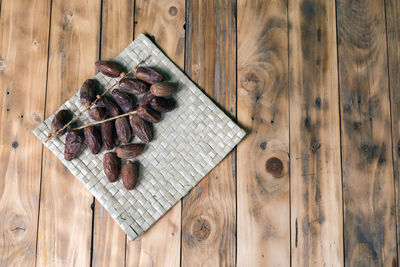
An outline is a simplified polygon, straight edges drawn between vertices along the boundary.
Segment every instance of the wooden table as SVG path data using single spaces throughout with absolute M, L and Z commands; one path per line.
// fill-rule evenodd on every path
M 0 232 L 0 266 L 192 266 L 389 266 L 396 266 L 398 261 L 399 220 L 400 90 L 400 0 L 327 1 L 266 0 L 208 1 L 162 0 L 67 0 L 1 0 L 0 31 Z M 94 61 L 113 58 L 141 32 L 147 33 L 192 79 L 248 132 L 246 139 L 178 204 L 136 242 L 127 241 L 124 233 L 92 196 L 34 136 L 32 130 L 77 90 L 85 79 L 95 74 Z

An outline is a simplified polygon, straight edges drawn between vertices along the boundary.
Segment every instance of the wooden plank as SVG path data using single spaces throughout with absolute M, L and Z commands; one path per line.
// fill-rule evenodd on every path
M 235 154 L 231 153 L 184 198 L 182 208 L 182 266 L 235 266 L 236 239 L 235 235 L 236 229 L 236 210 L 235 195 L 236 183 L 235 179 L 236 165 Z M 234 1 L 220 0 L 206 2 L 198 0 L 187 1 L 186 48 L 186 61 L 185 69 L 189 76 L 212 98 L 234 118 L 236 112 L 236 6 Z
M 287 1 L 264 1 L 238 0 L 238 8 L 238 111 L 238 122 L 247 129 L 247 137 L 238 145 L 237 160 L 237 200 L 238 206 L 237 217 L 238 223 L 237 236 L 238 240 L 237 251 L 238 266 L 290 266 L 290 220 L 289 185 L 289 112 L 288 79 Z
M 399 168 L 400 148 L 400 70 L 400 1 L 396 0 L 386 0 L 386 14 L 387 36 L 388 57 L 389 79 L 391 107 L 392 129 L 393 158 L 395 183 L 396 201 L 397 223 L 397 243 L 400 239 L 400 230 L 399 232 L 400 224 L 400 187 L 399 180 L 400 172 Z M 400 247 L 398 245 L 398 256 Z
M 0 32 L 0 138 L 0 233 L 2 237 L 0 241 L 0 266 L 35 266 L 35 261 L 41 168 L 42 146 L 39 140 L 32 134 L 32 130 L 43 120 L 43 112 L 45 104 L 46 79 L 50 13 L 50 1 L 36 1 L 3 0 L 1 4 Z
M 363 1 L 348 1 L 338 0 L 337 5 L 338 45 L 339 63 L 339 84 L 340 92 L 342 157 L 344 216 L 345 266 L 390 266 L 397 261 L 396 242 L 396 231 L 393 170 L 392 166 L 390 110 L 388 82 L 384 2 L 371 0 Z
M 134 14 L 134 0 L 117 0 L 113 1 L 107 0 L 103 0 L 102 18 L 101 47 L 101 58 L 107 60 L 116 56 L 133 40 Z M 97 200 L 95 202 L 93 244 L 93 266 L 105 266 L 109 267 L 116 266 L 124 266 L 125 262 L 125 247 L 126 237 L 124 232 Z
M 335 1 L 331 0 L 320 1 L 316 0 L 311 0 L 304 2 L 290 0 L 288 4 L 290 29 L 289 34 L 289 76 L 290 108 L 290 149 L 291 159 L 290 163 L 291 183 L 291 244 L 292 266 L 343 266 L 343 239 L 342 194 L 340 151 L 340 126 L 338 92 Z
M 92 214 L 91 205 L 94 198 L 75 177 L 67 171 L 63 165 L 49 150 L 45 148 L 43 160 L 43 173 L 40 206 L 39 222 L 37 266 L 89 266 L 91 257 Z M 46 117 L 50 114 L 79 89 L 84 80 L 95 74 L 94 63 L 98 56 L 99 39 L 100 1 L 89 1 L 73 0 L 69 1 L 53 0 L 52 5 L 51 25 L 49 55 L 50 56 L 48 77 L 47 92 Z
M 154 38 L 156 43 L 166 54 L 172 60 L 182 68 L 184 64 L 184 50 L 185 32 L 183 26 L 185 22 L 185 0 L 158 1 L 154 0 L 147 1 L 143 0 L 136 0 L 135 13 L 135 37 L 141 33 L 145 33 Z M 133 242 L 127 241 L 126 262 L 126 266 L 180 266 L 181 216 L 181 204 L 179 202 L 165 215 L 142 236 Z

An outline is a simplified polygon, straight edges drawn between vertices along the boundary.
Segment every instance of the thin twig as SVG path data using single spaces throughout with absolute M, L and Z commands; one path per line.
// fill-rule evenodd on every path
M 131 111 L 127 113 L 122 114 L 109 118 L 108 118 L 104 120 L 99 121 L 95 121 L 85 125 L 71 129 L 72 130 L 78 130 L 83 129 L 87 127 L 96 125 L 101 124 L 105 122 L 111 121 L 116 119 L 130 115 L 137 113 L 136 109 L 135 111 Z
M 45 141 L 45 143 L 50 140 L 55 136 L 57 135 L 65 129 L 72 123 L 78 119 L 82 114 L 88 110 L 98 102 L 101 98 L 115 87 L 119 82 L 118 80 L 116 83 L 114 83 L 111 87 L 104 91 L 101 95 L 97 95 L 97 98 L 89 105 L 82 111 L 75 116 L 63 127 L 56 132 L 54 133 L 50 133 Z M 137 65 L 125 74 L 126 73 L 121 73 L 121 77 L 124 77 L 129 74 L 133 72 L 136 72 L 138 66 L 144 63 L 150 56 L 151 55 L 148 56 L 137 64 Z

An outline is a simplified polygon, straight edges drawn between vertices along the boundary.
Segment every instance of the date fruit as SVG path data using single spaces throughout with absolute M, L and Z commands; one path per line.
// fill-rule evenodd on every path
M 171 95 L 175 92 L 177 87 L 175 83 L 165 82 L 159 82 L 161 83 L 156 83 L 151 86 L 150 89 L 151 93 L 156 96 L 163 97 L 169 96 Z
M 161 112 L 168 112 L 174 109 L 176 104 L 173 98 L 168 98 L 158 97 L 154 97 L 150 102 L 150 106 L 155 110 Z
M 115 144 L 115 131 L 114 122 L 112 121 L 108 121 L 101 124 L 101 133 L 102 141 L 106 150 L 110 150 L 114 148 Z
M 65 126 L 71 119 L 71 113 L 68 111 L 70 110 L 62 109 L 64 110 L 60 110 L 55 116 L 51 123 L 51 130 L 54 135 L 56 133 Z M 65 133 L 67 129 L 64 129 L 57 134 L 57 136 L 61 136 Z
M 84 138 L 82 134 L 77 131 L 69 131 L 66 136 L 65 145 L 64 156 L 65 160 L 70 161 L 78 156 L 78 154 L 79 154 L 84 141 Z
M 125 144 L 129 142 L 132 136 L 131 129 L 127 118 L 125 117 L 120 117 L 122 118 L 118 118 L 115 122 L 115 126 L 118 138 L 121 142 L 121 143 Z
M 119 158 L 128 159 L 134 158 L 138 156 L 144 151 L 145 145 L 143 144 L 125 144 L 127 145 L 122 145 L 116 148 L 116 153 Z
M 155 97 L 151 92 L 152 91 L 147 91 L 142 97 L 139 101 L 139 106 L 143 106 L 149 104 L 151 100 Z
M 130 77 L 123 77 L 119 82 L 119 89 L 129 94 L 131 94 L 138 95 L 143 94 L 149 90 L 149 85 L 145 82 L 141 80 L 132 78 Z
M 94 126 L 90 126 L 84 129 L 84 131 L 85 139 L 92 154 L 97 154 L 100 152 L 102 145 L 101 133 L 100 133 L 99 129 Z
M 99 121 L 105 118 L 106 112 L 105 108 L 97 107 L 87 110 L 90 117 L 91 118 L 96 121 Z
M 115 101 L 123 111 L 125 113 L 132 111 L 133 111 L 133 101 L 131 97 L 122 91 L 118 89 L 114 89 L 111 94 L 114 98 Z
M 151 128 L 148 122 L 145 121 L 137 115 L 135 114 L 129 116 L 130 125 L 131 125 L 133 131 L 138 138 L 147 143 L 151 142 L 153 136 Z
M 86 105 L 84 106 L 89 106 L 96 98 L 97 85 L 94 79 L 87 79 L 83 84 L 80 90 L 80 100 L 81 104 Z
M 120 69 L 118 65 L 110 61 L 106 61 L 100 60 L 95 62 L 95 65 L 98 71 L 107 76 L 110 77 L 114 78 L 119 77 L 122 71 Z
M 136 78 L 149 83 L 152 84 L 156 83 L 161 82 L 163 81 L 163 77 L 161 74 L 154 70 L 148 67 L 138 67 L 135 76 L 136 74 Z
M 143 106 L 139 106 L 137 110 L 137 115 L 138 115 L 143 119 L 149 122 L 156 123 L 158 123 L 161 119 L 161 114 L 157 111 L 156 111 L 149 106 L 147 105 Z
M 131 190 L 135 188 L 138 178 L 138 164 L 128 161 L 123 167 L 121 172 L 122 180 L 124 186 L 127 190 Z
M 97 102 L 97 105 L 100 107 L 104 107 L 106 110 L 106 114 L 111 117 L 112 117 L 116 116 L 120 114 L 120 109 L 111 99 L 104 97 Z
M 103 160 L 103 165 L 104 171 L 107 177 L 110 182 L 114 182 L 117 181 L 121 170 L 120 160 L 114 152 L 109 152 L 104 155 Z

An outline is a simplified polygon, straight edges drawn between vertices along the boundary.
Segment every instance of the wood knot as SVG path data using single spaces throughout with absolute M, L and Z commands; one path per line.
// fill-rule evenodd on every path
M 12 141 L 12 147 L 13 149 L 17 149 L 19 145 L 18 141 L 14 141 L 13 143 Z
M 11 232 L 15 235 L 22 233 L 26 231 L 26 224 L 22 216 L 18 215 L 14 215 L 10 218 L 8 230 Z
M 193 226 L 193 231 L 192 235 L 199 241 L 201 241 L 205 240 L 209 237 L 211 230 L 210 224 L 208 221 L 208 220 L 200 218 L 201 219 L 196 220 Z
M 176 16 L 178 11 L 176 7 L 175 6 L 171 6 L 169 9 L 169 14 L 172 16 Z
M 266 161 L 266 168 L 267 172 L 268 172 L 276 178 L 278 178 L 282 176 L 283 169 L 283 165 L 282 161 L 279 158 L 273 157 Z

